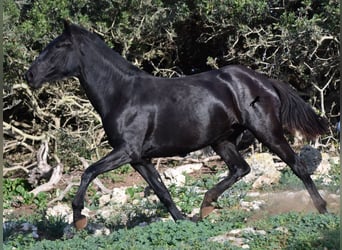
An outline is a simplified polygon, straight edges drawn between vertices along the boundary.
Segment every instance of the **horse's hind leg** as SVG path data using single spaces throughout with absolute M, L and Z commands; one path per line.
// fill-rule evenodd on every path
M 184 217 L 180 211 L 178 209 L 173 201 L 171 196 L 165 185 L 162 180 L 158 172 L 155 168 L 152 163 L 145 161 L 144 162 L 137 164 L 132 164 L 133 168 L 140 173 L 153 190 L 160 200 L 166 207 L 173 218 L 175 220 L 184 219 Z
M 286 164 L 290 166 L 290 167 L 297 177 L 301 179 L 309 193 L 317 210 L 321 213 L 327 212 L 326 205 L 326 201 L 322 198 L 317 189 L 304 163 L 301 162 L 299 158 L 289 145 L 284 136 L 283 130 L 280 124 L 276 122 L 272 122 L 274 123 L 269 123 L 267 128 L 264 127 L 262 130 L 254 131 L 256 138 L 266 146 L 274 153 L 278 155 Z
M 212 146 L 214 150 L 224 161 L 227 165 L 229 169 L 229 173 L 227 177 L 212 188 L 206 192 L 203 202 L 201 206 L 200 215 L 201 218 L 204 218 L 215 209 L 211 202 L 215 202 L 222 193 L 230 187 L 236 182 L 244 176 L 250 172 L 250 168 L 246 161 L 245 161 L 237 150 L 235 145 L 228 141 L 224 141 Z

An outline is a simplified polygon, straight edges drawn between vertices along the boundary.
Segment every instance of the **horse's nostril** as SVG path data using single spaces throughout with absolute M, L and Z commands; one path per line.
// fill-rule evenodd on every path
M 25 77 L 26 81 L 28 82 L 32 82 L 33 78 L 33 75 L 32 70 L 31 72 L 30 70 L 26 72 Z

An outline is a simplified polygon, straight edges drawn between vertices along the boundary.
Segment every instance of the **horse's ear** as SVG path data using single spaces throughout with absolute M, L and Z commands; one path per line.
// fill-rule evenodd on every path
M 70 26 L 71 24 L 69 20 L 65 19 L 63 19 L 64 29 L 65 32 L 69 34 L 71 34 L 70 30 Z

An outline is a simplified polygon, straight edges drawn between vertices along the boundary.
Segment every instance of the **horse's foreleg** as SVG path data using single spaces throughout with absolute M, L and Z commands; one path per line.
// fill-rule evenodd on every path
M 229 173 L 227 177 L 212 188 L 206 192 L 203 202 L 201 206 L 200 215 L 201 218 L 204 218 L 215 209 L 211 202 L 215 202 L 222 193 L 230 187 L 237 181 L 250 172 L 250 168 L 246 161 L 242 157 L 237 150 L 235 145 L 232 142 L 225 141 L 212 146 L 214 150 L 224 161 L 227 165 L 229 169 Z
M 144 161 L 144 162 L 137 164 L 132 164 L 133 168 L 141 174 L 141 175 L 154 191 L 160 200 L 166 207 L 173 218 L 174 220 L 178 220 L 186 218 L 184 216 L 179 210 L 176 206 L 170 194 L 162 180 L 158 172 L 155 168 L 150 162 Z
M 81 212 L 84 207 L 84 202 L 86 191 L 89 185 L 98 175 L 109 171 L 117 168 L 125 164 L 130 162 L 130 157 L 123 151 L 118 150 L 114 150 L 97 162 L 88 167 L 85 171 L 82 176 L 80 185 L 76 195 L 72 201 L 73 215 L 73 219 L 75 227 L 79 230 L 85 228 L 87 224 L 86 218 Z

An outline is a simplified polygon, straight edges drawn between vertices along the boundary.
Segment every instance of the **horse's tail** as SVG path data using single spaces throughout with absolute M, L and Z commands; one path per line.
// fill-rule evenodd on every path
M 326 133 L 328 130 L 328 123 L 326 119 L 316 114 L 312 107 L 307 103 L 289 86 L 284 83 L 277 81 L 272 79 L 271 81 L 273 86 L 276 90 L 280 98 L 281 102 L 281 117 L 284 128 L 293 134 L 298 131 L 304 136 L 308 139 L 312 139 L 317 137 L 319 135 Z

